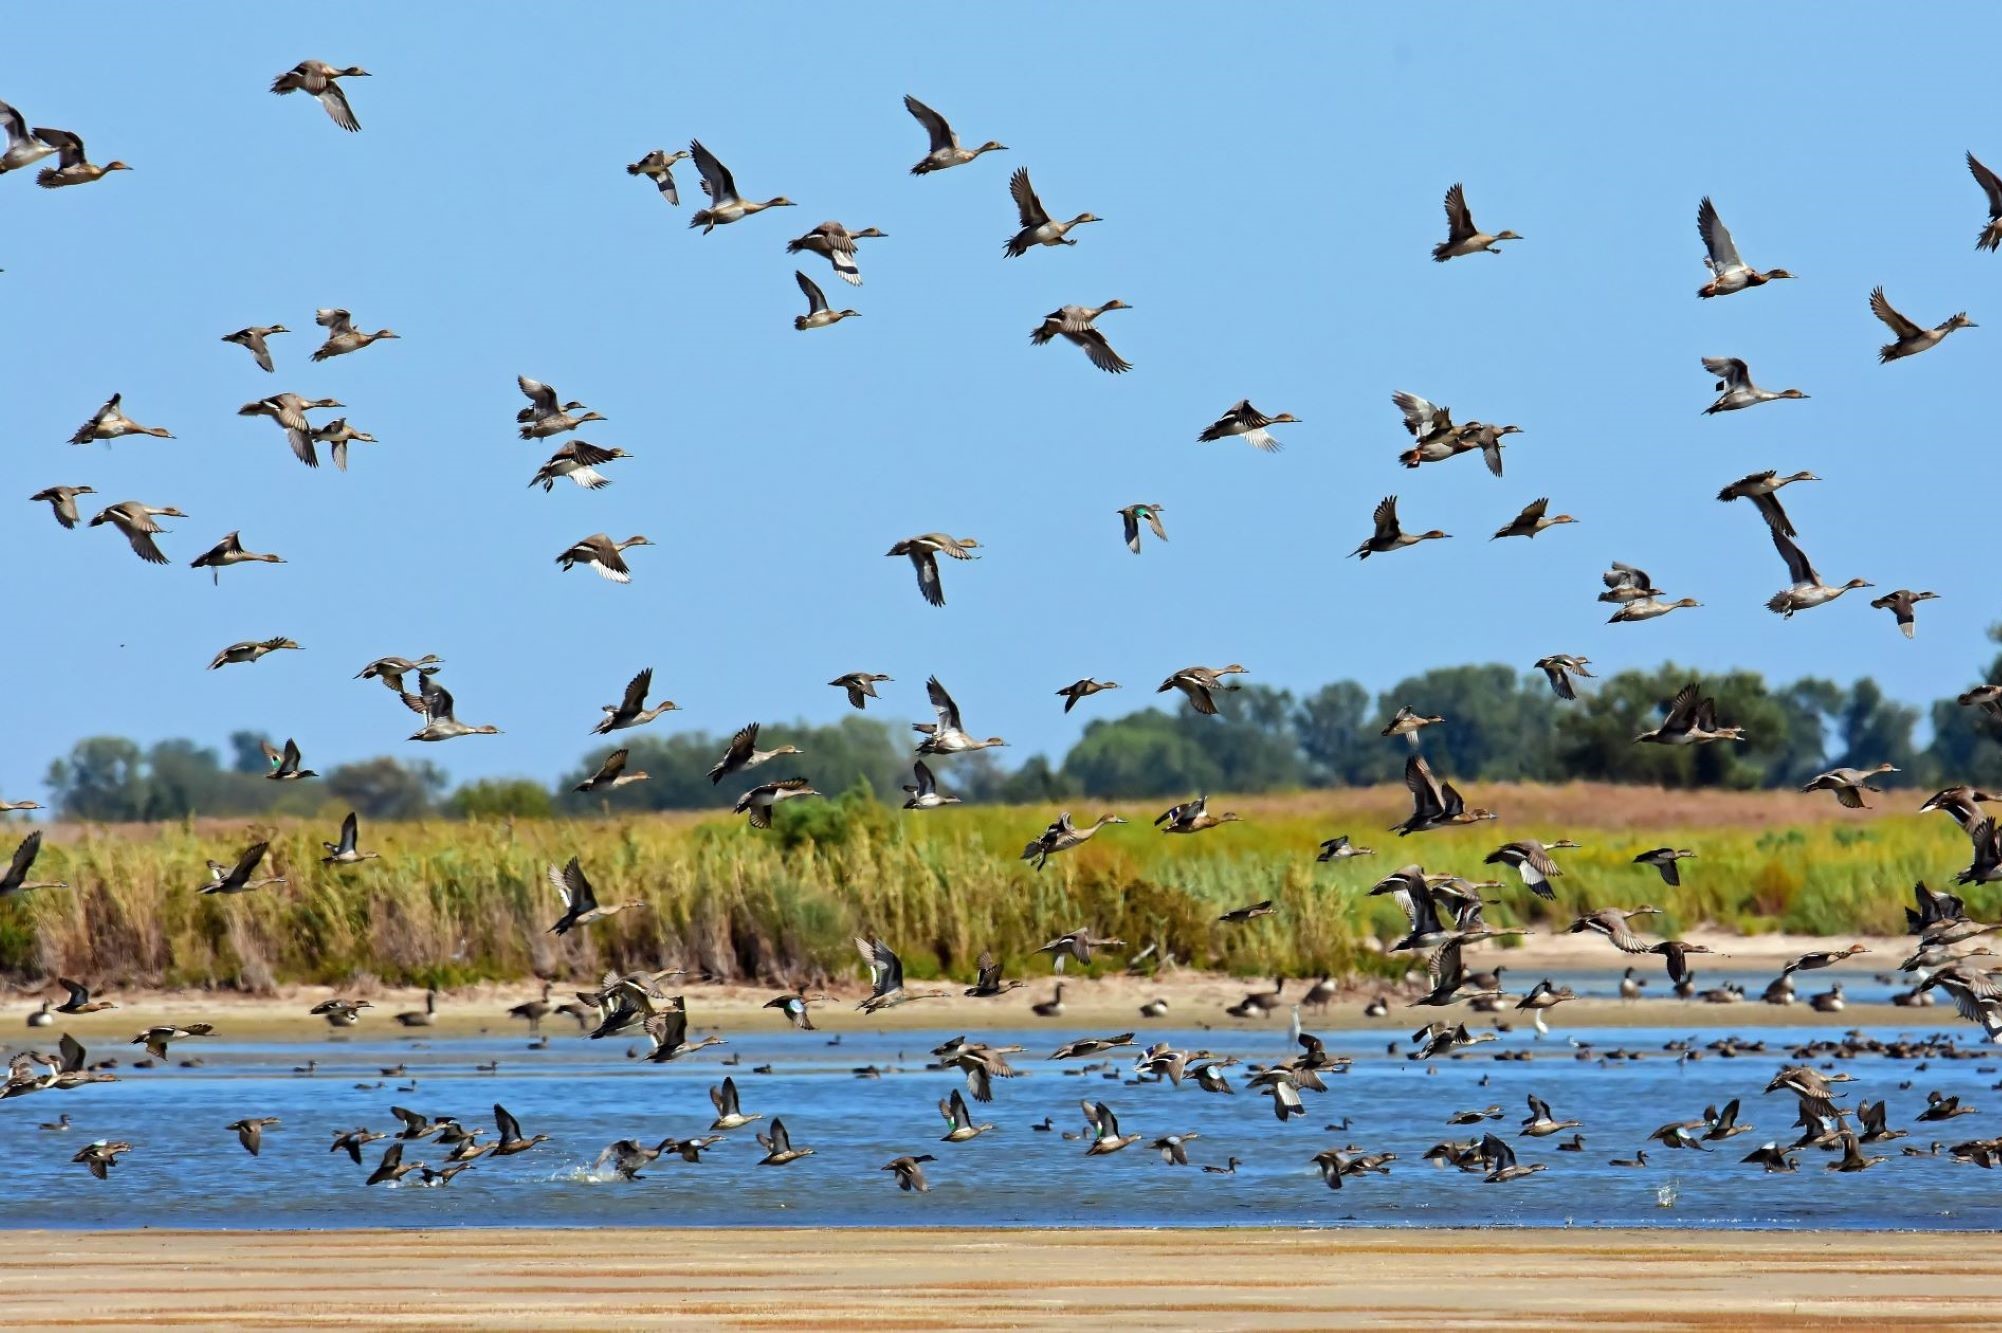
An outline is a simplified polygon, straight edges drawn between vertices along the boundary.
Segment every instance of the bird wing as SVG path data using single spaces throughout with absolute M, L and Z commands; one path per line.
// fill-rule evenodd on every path
M 1869 300 L 1870 311 L 1892 330 L 1894 335 L 1900 339 L 1918 336 L 1922 331 L 1917 325 L 1894 309 L 1885 297 L 1883 288 L 1879 286 L 1872 291 Z
M 1702 362 L 1705 369 L 1720 379 L 1722 388 L 1735 389 L 1748 387 L 1751 382 L 1747 363 L 1743 359 L 1734 357 L 1703 357 Z
M 629 682 L 624 694 L 619 711 L 623 713 L 636 713 L 644 711 L 646 699 L 651 690 L 653 669 L 649 667 L 638 672 Z
M 1140 553 L 1140 532 L 1138 511 L 1131 509 L 1121 510 L 1125 542 L 1134 553 Z M 1158 531 L 1158 520 L 1156 524 Z
M 1797 532 L 1776 494 L 1771 492 L 1755 494 L 1750 497 L 1754 505 L 1772 529 L 1789 537 L 1797 536 Z
M 565 900 L 572 910 L 579 913 L 591 911 L 599 905 L 594 890 L 582 870 L 579 857 L 573 857 L 561 872 L 561 878 L 567 890 Z
M 1477 230 L 1465 199 L 1463 185 L 1455 182 L 1447 191 L 1443 203 L 1449 226 L 1449 240 L 1460 240 L 1473 236 Z
M 1986 193 L 1992 215 L 2002 216 L 2002 179 L 1992 170 L 1984 165 L 1969 152 L 1965 157 L 1972 176 Z
M 1705 196 L 1699 205 L 1698 228 L 1707 250 L 1711 269 L 1715 272 L 1745 267 L 1730 234 L 1718 214 L 1710 198 Z
M 1701 701 L 1697 685 L 1693 682 L 1685 685 L 1672 699 L 1661 727 L 1665 730 L 1687 730 L 1695 720 Z
M 358 818 L 356 813 L 352 811 L 346 815 L 342 825 L 338 849 L 343 852 L 351 852 L 355 850 L 358 842 Z
M 1026 167 L 1018 167 L 1011 176 L 1009 188 L 1017 207 L 1021 226 L 1026 229 L 1043 225 L 1050 220 L 1033 187 Z
M 1111 347 L 1104 334 L 1095 328 L 1088 328 L 1078 332 L 1067 332 L 1064 336 L 1083 349 L 1091 363 L 1097 368 L 1108 373 L 1122 373 L 1131 369 L 1131 364 L 1118 355 Z
M 920 795 L 932 794 L 936 789 L 936 781 L 932 772 L 922 759 L 914 761 L 914 776 L 916 784 L 916 792 Z M 988 957 L 984 954 L 983 959 Z
M 908 94 L 903 98 L 906 109 L 926 129 L 930 142 L 930 148 L 932 152 L 959 147 L 958 140 L 944 116 Z
M 739 198 L 731 172 L 698 140 L 691 140 L 690 151 L 701 177 L 702 189 L 716 206 L 737 202 Z
M 1422 816 L 1439 813 L 1443 808 L 1443 801 L 1435 778 L 1422 755 L 1408 756 L 1405 771 L 1405 783 L 1414 798 L 1414 813 Z
M 82 164 L 86 159 L 84 144 L 80 137 L 69 131 L 40 127 L 34 130 L 35 137 L 60 152 L 59 167 L 67 168 Z
M 1795 586 L 1815 585 L 1820 583 L 1820 578 L 1804 553 L 1794 541 L 1783 532 L 1774 529 L 1772 535 L 1775 546 L 1787 566 L 1789 576 Z
M 1374 535 L 1378 540 L 1390 540 L 1400 535 L 1400 527 L 1396 511 L 1397 497 L 1390 496 L 1384 498 L 1373 511 Z
M 930 701 L 935 710 L 940 730 L 956 731 L 961 729 L 961 719 L 958 707 L 935 675 L 927 679 L 927 693 Z
M 0 879 L 0 884 L 12 886 L 22 882 L 39 853 L 43 837 L 40 830 L 28 835 L 17 847 L 14 853 L 6 876 Z
M 529 398 L 535 418 L 551 415 L 559 410 L 558 396 L 553 387 L 525 376 L 518 376 L 518 385 L 525 396 Z
M 322 91 L 316 94 L 317 99 L 337 125 L 350 132 L 359 131 L 360 127 L 340 85 L 329 81 Z
M 821 288 L 801 270 L 795 270 L 795 278 L 800 288 L 809 301 L 810 314 L 816 314 L 829 310 L 828 304 Z
M 315 323 L 328 329 L 330 337 L 336 337 L 354 332 L 351 314 L 348 310 L 341 308 L 319 308 L 315 314 Z
M 908 553 L 915 570 L 921 594 L 931 606 L 942 607 L 945 603 L 938 566 L 934 553 L 914 547 Z
M 498 1134 L 503 1141 L 511 1141 L 523 1138 L 521 1127 L 517 1119 L 500 1104 L 496 1103 L 493 1109 Z
M 725 774 L 743 766 L 755 748 L 759 724 L 754 722 L 738 730 L 733 736 L 723 757 L 710 772 L 711 782 L 719 782 Z
M 1422 438 L 1432 433 L 1435 423 L 1443 414 L 1450 425 L 1450 416 L 1427 400 L 1405 391 L 1393 391 L 1393 402 L 1403 414 L 1405 428 L 1415 438 Z
M 230 881 L 239 883 L 248 879 L 260 863 L 268 848 L 268 842 L 258 842 L 246 849 L 241 855 L 227 877 Z

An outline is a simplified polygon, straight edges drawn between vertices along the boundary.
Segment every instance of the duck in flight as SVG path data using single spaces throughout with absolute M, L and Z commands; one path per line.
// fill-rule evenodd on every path
M 1098 307 L 1066 305 L 1048 314 L 1029 337 L 1033 345 L 1044 346 L 1060 336 L 1082 350 L 1093 365 L 1102 371 L 1118 374 L 1133 367 L 1114 351 L 1102 331 L 1094 326 L 1095 318 L 1108 311 L 1131 308 L 1126 302 L 1114 299 Z
M 361 128 L 338 81 L 343 78 L 369 77 L 369 72 L 358 66 L 339 68 L 318 60 L 305 60 L 277 77 L 271 86 L 271 93 L 283 95 L 302 90 L 317 99 L 333 121 L 342 129 L 351 132 L 358 132 Z
M 1958 312 L 1942 323 L 1929 329 L 1922 328 L 1893 308 L 1887 300 L 1882 285 L 1871 292 L 1869 301 L 1871 312 L 1895 334 L 1894 341 L 1879 348 L 1880 364 L 1915 355 L 1931 348 L 1957 329 L 1979 327 L 1963 312 Z
M 793 201 L 781 195 L 763 202 L 747 201 L 740 197 L 731 172 L 698 140 L 691 141 L 689 150 L 701 178 L 701 187 L 711 204 L 692 215 L 688 226 L 701 228 L 705 236 L 716 227 L 736 222 L 770 208 L 792 206 Z
M 979 156 L 992 151 L 1007 151 L 1006 146 L 992 139 L 973 149 L 965 149 L 945 117 L 908 93 L 903 99 L 905 108 L 925 128 L 929 142 L 929 150 L 910 170 L 911 175 L 924 175 L 971 163 Z
M 1781 267 L 1761 272 L 1744 263 L 1731 236 L 1710 198 L 1706 196 L 1701 200 L 1698 213 L 1698 229 L 1706 249 L 1705 263 L 1711 274 L 1711 280 L 1698 290 L 1698 296 L 1705 299 L 1733 294 L 1775 280 L 1791 279 L 1796 276 Z
M 1463 185 L 1455 182 L 1444 196 L 1444 209 L 1448 222 L 1449 233 L 1446 240 L 1433 248 L 1432 257 L 1442 263 L 1455 258 L 1482 252 L 1500 254 L 1498 242 L 1524 239 L 1509 229 L 1491 235 L 1483 232 L 1475 224 L 1466 201 Z
M 1067 233 L 1082 225 L 1103 220 L 1090 212 L 1081 213 L 1067 222 L 1052 220 L 1033 187 L 1026 167 L 1018 167 L 1010 178 L 1009 189 L 1018 211 L 1020 230 L 1003 246 L 1007 257 L 1021 257 L 1035 247 L 1074 246 L 1078 242 Z

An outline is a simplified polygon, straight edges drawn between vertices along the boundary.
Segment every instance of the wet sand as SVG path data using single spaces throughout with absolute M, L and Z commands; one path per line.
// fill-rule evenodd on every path
M 327 1232 L 318 1233 L 14 1232 L 0 1255 L 0 1302 L 9 1328 L 560 1329 L 648 1326 L 982 1329 L 1049 1326 L 1262 1329 L 1364 1324 L 1404 1328 L 1579 1328 L 1632 1319 L 1649 1328 L 1829 1327 L 1963 1328 L 1993 1325 L 2002 1237 L 1973 1233 L 1939 1236 L 1896 1234 L 1501 1231 L 907 1231 Z
M 1260 1020 L 1235 1020 L 1223 1011 L 1249 992 L 1270 991 L 1272 980 L 1187 971 L 1152 977 L 1065 977 L 1065 1011 L 1057 1018 L 1036 1017 L 1029 1005 L 1049 999 L 1057 979 L 1046 968 L 1027 976 L 1023 987 L 998 998 L 970 999 L 961 995 L 965 982 L 912 982 L 912 989 L 944 989 L 947 995 L 864 1016 L 853 1009 L 863 990 L 851 985 L 813 1012 L 829 1031 L 1043 1027 L 1066 1032 L 1185 1029 L 1202 1024 L 1224 1032 L 1283 1029 L 1291 1020 L 1290 1004 Z M 524 983 L 483 985 L 441 995 L 434 1024 L 406 1029 L 393 1016 L 423 1009 L 421 991 L 287 986 L 274 996 L 194 991 L 106 992 L 119 1009 L 82 1016 L 57 1016 L 58 1025 L 91 1045 L 122 1042 L 152 1023 L 209 1021 L 223 1040 L 314 1040 L 335 1032 L 307 1011 L 335 994 L 372 1001 L 359 1026 L 339 1032 L 356 1036 L 456 1037 L 527 1034 L 527 1023 L 507 1017 L 507 1009 L 536 997 L 540 988 Z M 1728 1005 L 1672 1000 L 1659 958 L 1621 956 L 1595 936 L 1532 936 L 1522 947 L 1483 950 L 1477 966 L 1505 965 L 1510 995 L 1521 995 L 1539 974 L 1580 969 L 1617 969 L 1632 961 L 1647 982 L 1647 999 L 1635 1002 L 1589 997 L 1561 1005 L 1548 1016 L 1554 1030 L 1656 1026 L 1736 1029 L 1778 1025 L 1944 1029 L 1959 1023 L 1951 1007 L 1906 1008 L 1883 1004 L 1852 1004 L 1839 1013 L 1818 1013 L 1803 1003 L 1778 1007 L 1752 1001 Z M 1464 1017 L 1472 1025 L 1528 1022 L 1510 1006 L 1493 1015 L 1406 1007 L 1404 1000 L 1421 988 L 1364 983 L 1323 1009 L 1302 1012 L 1309 1025 L 1408 1033 L 1435 1017 Z M 1841 948 L 1853 940 L 1779 935 L 1748 937 L 1692 931 L 1686 938 L 1716 950 L 1700 967 L 1777 974 L 1785 961 L 1810 950 Z M 684 993 L 697 1031 L 770 1026 L 783 1021 L 763 1004 L 778 992 L 771 988 L 669 983 L 668 991 Z M 1848 964 L 1799 976 L 1800 995 L 1826 989 L 1830 983 L 1892 969 L 1912 949 L 1910 939 L 1855 937 L 1871 951 Z M 19 1041 L 15 1028 L 35 1004 L 18 999 L 0 1008 L 0 1033 Z M 1362 1016 L 1363 1003 L 1380 992 L 1389 998 L 1390 1014 L 1375 1021 Z M 592 981 L 581 977 L 554 990 L 551 1003 L 561 1003 Z M 575 1022 L 558 1014 L 545 1024 L 550 1034 L 575 1034 Z M 1169 1004 L 1161 1018 L 1142 1018 L 1138 1007 L 1159 997 Z M 1281 993 L 1290 1001 L 1312 983 L 1295 980 Z

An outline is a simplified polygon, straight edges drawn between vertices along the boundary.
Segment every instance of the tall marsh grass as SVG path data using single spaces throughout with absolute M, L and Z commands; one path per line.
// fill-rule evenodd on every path
M 1550 929 L 1591 908 L 1648 902 L 1665 909 L 1664 932 L 1711 926 L 1740 932 L 1897 933 L 1913 881 L 1943 882 L 1968 859 L 1964 835 L 1939 816 L 1852 814 L 1787 796 L 1637 793 L 1632 789 L 1522 787 L 1479 793 L 1511 817 L 1497 824 L 1401 839 L 1378 831 L 1396 817 L 1402 794 L 1378 789 L 1211 802 L 1243 813 L 1246 821 L 1191 837 L 1166 837 L 1146 825 L 1153 811 L 1124 806 L 1129 822 L 1036 873 L 1018 854 L 1052 815 L 1044 808 L 970 807 L 912 816 L 860 796 L 784 807 L 770 833 L 750 833 L 739 820 L 685 816 L 364 825 L 363 845 L 383 858 L 349 869 L 321 866 L 319 840 L 333 828 L 227 824 L 54 829 L 35 872 L 75 886 L 0 902 L 0 973 L 21 981 L 63 973 L 107 985 L 178 985 L 260 990 L 287 983 L 461 984 L 672 963 L 727 979 L 803 984 L 858 975 L 851 936 L 872 931 L 895 944 L 913 977 L 968 976 L 983 949 L 1017 969 L 1042 942 L 1083 924 L 1194 964 L 1246 974 L 1349 974 L 1377 967 L 1376 942 L 1401 930 L 1393 901 L 1366 893 L 1379 876 L 1407 862 L 1508 882 L 1490 918 Z M 1481 857 L 1507 839 L 1565 833 L 1586 845 L 1562 855 L 1556 903 L 1540 902 Z M 602 899 L 647 905 L 561 940 L 546 931 L 561 910 L 543 869 L 577 855 Z M 289 884 L 229 897 L 198 895 L 206 858 L 229 862 L 245 844 L 270 839 L 266 869 Z M 1630 858 L 1659 844 L 1696 849 L 1676 890 Z M 1345 830 L 1379 855 L 1324 867 L 1313 860 L 1318 841 Z M 1219 912 L 1270 897 L 1281 914 L 1246 927 L 1219 927 Z M 1988 890 L 1975 891 L 1971 906 L 1989 909 Z

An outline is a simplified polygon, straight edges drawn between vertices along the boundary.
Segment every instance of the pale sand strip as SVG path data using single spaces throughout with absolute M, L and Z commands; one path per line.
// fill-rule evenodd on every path
M 9 1329 L 52 1327 L 252 1329 L 567 1329 L 651 1327 L 670 1322 L 729 1328 L 987 1329 L 1026 1326 L 1258 1329 L 1354 1326 L 1550 1329 L 1630 1322 L 1641 1328 L 1993 1327 L 2002 1293 L 2002 1238 L 1984 1234 L 1930 1235 L 1544 1231 L 637 1231 L 282 1232 L 9 1232 L 0 1251 L 0 1320 Z

